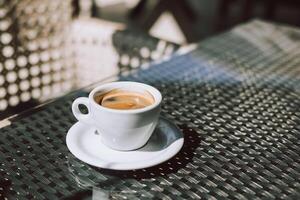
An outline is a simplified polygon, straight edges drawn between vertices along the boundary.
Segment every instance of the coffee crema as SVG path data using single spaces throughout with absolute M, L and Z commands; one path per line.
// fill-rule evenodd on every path
M 154 103 L 154 99 L 152 95 L 148 92 L 147 91 L 143 92 L 130 91 L 128 90 L 115 89 L 110 91 L 103 94 L 97 95 L 95 97 L 95 101 L 100 105 L 107 108 L 121 110 L 125 110 L 138 109 L 146 107 L 151 105 Z

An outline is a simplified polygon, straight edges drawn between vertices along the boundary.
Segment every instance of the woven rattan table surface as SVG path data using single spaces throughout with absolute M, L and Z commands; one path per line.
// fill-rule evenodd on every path
M 109 192 L 112 199 L 248 199 L 300 199 L 300 193 L 300 84 L 300 30 L 258 21 L 254 21 L 247 24 L 241 25 L 228 32 L 202 42 L 193 50 L 184 54 L 178 54 L 167 60 L 155 63 L 148 68 L 138 70 L 132 73 L 119 77 L 120 80 L 130 80 L 148 83 L 160 89 L 164 97 L 162 115 L 176 123 L 183 131 L 185 139 L 184 147 L 174 158 L 160 165 L 146 169 L 121 172 L 94 168 L 76 159 L 68 150 L 65 143 L 66 133 L 75 121 L 70 108 L 72 101 L 78 96 L 88 95 L 82 90 L 63 97 L 15 121 L 10 126 L 0 129 L 0 194 L 10 199 L 96 199 Z

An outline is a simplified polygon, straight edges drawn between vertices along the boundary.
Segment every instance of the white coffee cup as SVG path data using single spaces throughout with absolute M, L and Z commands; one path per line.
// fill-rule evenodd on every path
M 162 99 L 161 93 L 154 87 L 142 83 L 134 82 L 113 82 L 98 86 L 90 92 L 89 97 L 80 97 L 75 100 L 72 105 L 72 110 L 74 115 L 80 122 L 85 123 L 96 128 L 96 129 L 100 134 L 101 142 L 111 148 L 116 150 L 127 151 L 137 149 L 146 144 L 154 130 L 158 122 L 161 108 L 160 107 Z M 137 109 L 125 110 L 120 110 L 104 107 L 98 104 L 95 100 L 95 96 L 116 89 L 137 92 L 144 92 L 146 91 L 152 95 L 154 99 L 154 103 L 146 107 Z M 88 109 L 88 114 L 83 114 L 79 109 L 79 104 L 85 105 Z

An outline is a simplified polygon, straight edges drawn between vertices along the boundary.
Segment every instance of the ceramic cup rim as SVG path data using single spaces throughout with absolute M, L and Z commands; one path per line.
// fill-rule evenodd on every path
M 107 111 L 105 112 L 124 114 L 135 114 L 147 112 L 147 111 L 152 110 L 160 105 L 162 100 L 162 96 L 158 89 L 157 89 L 152 86 L 143 83 L 130 81 L 118 81 L 116 82 L 106 83 L 98 86 L 91 91 L 89 95 L 89 99 L 92 104 L 94 108 L 96 108 L 101 111 Z M 117 89 L 121 87 L 126 87 L 124 86 L 131 87 L 138 87 L 149 92 L 154 98 L 154 103 L 146 107 L 137 109 L 127 110 L 123 110 L 107 108 L 100 105 L 96 102 L 94 97 L 96 93 L 102 90 L 102 91 L 110 87 Z

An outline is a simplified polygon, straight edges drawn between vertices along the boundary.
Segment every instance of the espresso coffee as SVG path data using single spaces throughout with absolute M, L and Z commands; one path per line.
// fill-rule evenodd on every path
M 119 89 L 115 89 L 115 90 L 110 91 L 100 95 L 97 95 L 95 98 L 96 102 L 100 105 L 104 107 L 112 109 L 125 110 L 138 109 L 146 107 L 151 105 L 154 103 L 154 99 L 152 95 L 149 93 L 145 91 L 146 92 L 127 91 Z

